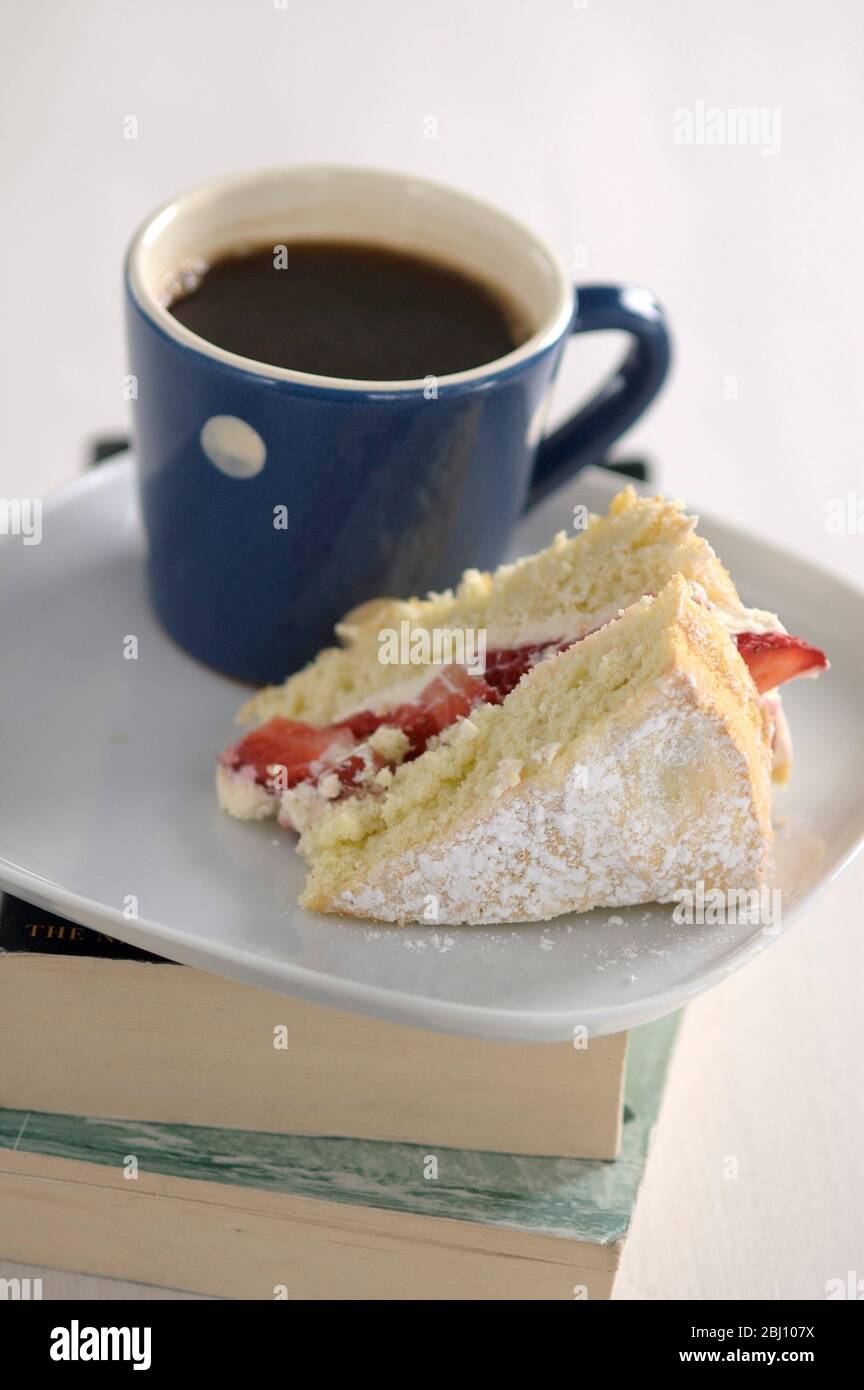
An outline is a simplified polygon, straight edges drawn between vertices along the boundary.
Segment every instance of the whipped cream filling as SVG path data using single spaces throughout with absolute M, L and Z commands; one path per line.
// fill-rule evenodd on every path
M 787 631 L 777 615 L 766 610 L 742 607 L 734 610 L 724 609 L 708 600 L 706 595 L 706 600 L 712 608 L 717 618 L 733 637 L 745 632 L 760 636 L 772 633 L 786 634 Z

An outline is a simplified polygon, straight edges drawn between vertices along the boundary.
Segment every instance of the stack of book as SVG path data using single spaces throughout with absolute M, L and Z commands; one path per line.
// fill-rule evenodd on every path
M 614 1037 L 546 1044 L 497 1042 L 439 1035 L 271 994 L 151 956 L 6 896 L 0 914 L 0 1258 L 240 1299 L 608 1299 L 640 1184 L 677 1026 L 674 1016 Z

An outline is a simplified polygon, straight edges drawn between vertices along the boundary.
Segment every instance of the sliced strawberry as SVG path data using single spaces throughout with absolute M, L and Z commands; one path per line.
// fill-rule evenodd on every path
M 445 669 L 424 688 L 416 701 L 403 704 L 382 715 L 364 710 L 324 729 L 278 716 L 248 734 L 224 753 L 220 763 L 232 769 L 254 767 L 256 782 L 273 787 L 275 768 L 284 769 L 278 786 L 288 789 L 304 781 L 315 781 L 333 771 L 346 789 L 359 787 L 367 781 L 370 767 L 374 772 L 387 764 L 381 755 L 366 747 L 359 749 L 380 726 L 401 728 L 409 740 L 408 758 L 420 756 L 430 739 L 480 703 L 499 703 L 498 693 L 483 680 L 469 675 L 462 667 L 452 666 Z
M 285 767 L 284 786 L 290 787 L 314 775 L 313 764 L 317 764 L 329 753 L 333 755 L 341 745 L 348 751 L 351 743 L 351 734 L 344 728 L 317 728 L 303 722 L 279 717 L 274 718 L 248 734 L 222 756 L 227 765 L 236 768 L 252 765 L 255 769 L 257 781 L 266 786 L 272 778 L 271 767 Z
M 478 704 L 501 702 L 498 693 L 484 679 L 470 676 L 462 666 L 454 665 L 446 668 L 423 688 L 416 701 L 399 706 L 386 715 L 386 724 L 401 728 L 411 742 L 409 757 L 415 757 L 422 753 L 432 737 L 440 733 L 461 717 L 468 715 Z
M 355 790 L 368 785 L 376 772 L 387 765 L 387 760 L 377 751 L 364 745 L 362 749 L 358 748 L 328 770 L 335 774 L 344 788 L 350 790 Z
M 517 648 L 503 649 L 496 649 L 487 655 L 484 676 L 484 680 L 498 692 L 502 699 L 509 695 L 526 673 L 550 652 L 563 650 L 572 645 L 572 641 L 561 641 L 556 639 L 545 643 L 529 644 Z
M 363 741 L 369 738 L 374 731 L 389 720 L 387 715 L 380 715 L 368 710 L 355 713 L 338 723 L 332 727 L 349 729 L 357 739 Z
M 466 716 L 476 706 L 486 703 L 500 703 L 496 692 L 484 678 L 472 676 L 461 666 L 452 665 L 447 667 L 422 690 L 419 701 L 436 732 L 440 733 L 458 718 Z
M 808 672 L 815 673 L 828 668 L 828 660 L 823 652 L 799 638 L 787 634 L 770 632 L 763 634 L 743 632 L 736 636 L 737 647 L 747 666 L 760 693 L 772 689 L 793 678 Z
M 412 760 L 424 751 L 429 741 L 438 731 L 434 722 L 418 703 L 400 705 L 388 714 L 388 724 L 401 729 L 406 735 L 409 741 L 409 747 L 405 760 Z

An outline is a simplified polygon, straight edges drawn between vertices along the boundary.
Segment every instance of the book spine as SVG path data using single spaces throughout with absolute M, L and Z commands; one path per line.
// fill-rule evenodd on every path
M 1 893 L 0 898 L 0 952 L 15 953 L 40 953 L 104 959 L 145 961 L 153 963 L 164 963 L 162 958 L 93 930 L 74 923 L 58 915 L 32 905 L 8 893 Z

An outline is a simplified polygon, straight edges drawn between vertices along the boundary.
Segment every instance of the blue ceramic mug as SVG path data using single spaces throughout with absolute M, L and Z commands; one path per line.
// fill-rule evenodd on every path
M 355 168 L 310 167 L 241 174 L 213 180 L 173 200 L 149 218 L 131 243 L 126 270 L 128 339 L 135 403 L 135 432 L 152 601 L 163 626 L 190 654 L 230 675 L 254 682 L 280 681 L 331 641 L 334 621 L 371 596 L 417 594 L 451 585 L 466 567 L 488 568 L 499 561 L 519 513 L 606 449 L 643 411 L 662 385 L 669 363 L 669 342 L 662 312 L 650 292 L 630 286 L 573 287 L 551 249 L 510 217 L 467 195 L 409 176 Z M 367 241 L 431 256 L 501 288 L 520 307 L 533 331 L 523 344 L 495 361 L 434 380 L 370 381 L 323 377 L 240 357 L 197 336 L 171 315 L 167 306 L 183 272 L 244 245 L 280 245 L 293 239 Z M 541 437 L 552 384 L 568 335 L 609 328 L 628 331 L 634 342 L 617 372 L 576 415 L 547 439 Z

